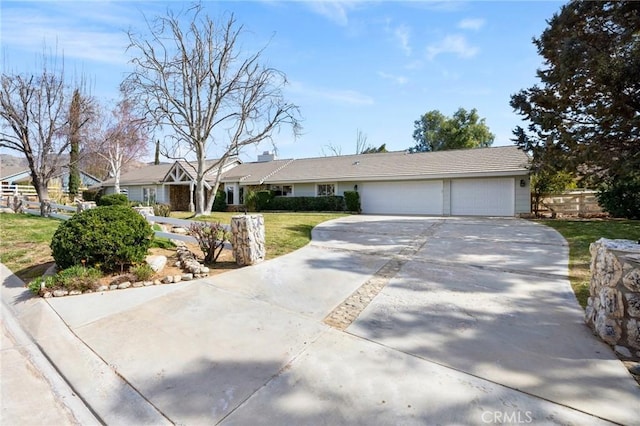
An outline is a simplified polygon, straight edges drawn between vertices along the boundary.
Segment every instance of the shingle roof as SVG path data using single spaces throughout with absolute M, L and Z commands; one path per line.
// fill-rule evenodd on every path
M 246 184 L 310 182 L 329 181 L 372 180 L 395 180 L 427 178 L 467 177 L 527 174 L 528 155 L 514 146 L 498 147 L 409 154 L 403 151 L 399 152 L 367 154 L 287 160 L 280 160 L 263 163 L 245 163 L 225 173 L 222 178 L 223 182 L 240 182 Z
M 130 171 L 121 175 L 120 182 L 120 186 L 133 185 L 156 184 L 162 182 L 175 163 L 169 163 L 157 165 L 148 165 Z M 184 161 L 177 161 L 194 180 L 196 175 L 195 168 L 196 166 Z M 116 181 L 112 178 L 102 182 L 100 186 L 113 186 Z M 207 167 L 219 161 L 218 159 L 206 160 Z M 205 180 L 213 179 L 215 174 L 210 173 L 205 176 Z M 233 161 L 237 161 L 237 158 L 232 157 L 227 160 L 227 164 Z
M 165 176 L 169 170 L 173 166 L 173 162 L 168 164 L 152 165 L 146 165 L 140 168 L 132 170 L 121 175 L 120 180 L 120 185 L 138 185 L 156 183 L 160 182 Z M 111 178 L 102 182 L 101 186 L 111 186 L 115 184 L 115 179 Z

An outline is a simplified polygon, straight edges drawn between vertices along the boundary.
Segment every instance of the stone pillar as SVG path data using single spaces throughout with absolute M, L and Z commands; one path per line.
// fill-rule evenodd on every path
M 81 213 L 83 211 L 95 208 L 96 207 L 96 203 L 92 201 L 88 201 L 86 202 L 78 202 L 76 206 L 77 206 L 77 213 Z
M 231 221 L 232 243 L 233 252 L 237 263 L 242 266 L 255 264 L 264 260 L 266 256 L 264 219 L 262 215 L 238 215 L 232 217 Z
M 640 360 L 640 244 L 629 240 L 609 240 L 603 238 L 590 245 L 591 261 L 591 271 L 590 294 L 585 314 L 587 323 L 602 340 L 613 346 L 617 353 L 631 359 Z

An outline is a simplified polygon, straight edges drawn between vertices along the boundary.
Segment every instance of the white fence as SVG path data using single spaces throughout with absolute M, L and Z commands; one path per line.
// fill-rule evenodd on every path
M 199 222 L 195 221 L 157 216 L 145 216 L 146 220 L 151 224 L 156 224 L 169 225 L 182 228 L 187 229 L 194 223 Z M 76 213 L 77 207 L 51 203 L 51 210 L 50 217 L 62 220 L 68 220 L 72 215 L 64 213 L 69 212 Z M 163 231 L 154 231 L 156 237 L 159 237 L 187 242 L 197 244 L 197 240 L 193 236 L 178 233 L 174 233 Z M 24 212 L 30 214 L 40 216 L 40 203 L 32 201 L 23 201 Z M 223 225 L 227 231 L 230 231 L 230 225 Z M 230 248 L 229 244 L 225 242 L 225 248 Z

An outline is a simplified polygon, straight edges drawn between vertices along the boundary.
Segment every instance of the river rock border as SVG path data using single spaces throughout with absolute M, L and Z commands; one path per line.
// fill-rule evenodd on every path
M 182 241 L 172 240 L 176 247 L 176 252 L 178 259 L 175 266 L 179 267 L 185 271 L 181 274 L 171 275 L 166 275 L 164 278 L 151 281 L 136 281 L 138 282 L 125 281 L 117 284 L 103 285 L 94 290 L 88 290 L 84 291 L 74 290 L 70 291 L 61 289 L 41 292 L 41 296 L 45 298 L 71 296 L 132 288 L 137 288 L 158 285 L 178 283 L 184 281 L 189 281 L 209 276 L 210 269 L 199 262 L 194 253 L 192 253 Z M 55 265 L 45 273 L 45 275 L 55 273 Z

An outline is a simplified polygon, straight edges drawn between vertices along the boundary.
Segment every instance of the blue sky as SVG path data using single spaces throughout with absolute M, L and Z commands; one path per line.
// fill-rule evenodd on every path
M 535 73 L 542 63 L 531 40 L 545 29 L 547 21 L 565 2 L 549 1 L 367 1 L 270 1 L 203 2 L 206 11 L 212 18 L 230 10 L 246 29 L 242 45 L 248 49 L 266 48 L 262 60 L 286 74 L 290 83 L 285 92 L 286 98 L 300 107 L 303 118 L 303 134 L 295 141 L 286 129 L 275 138 L 280 158 L 321 156 L 329 144 L 339 148 L 343 154 L 354 154 L 358 129 L 367 136 L 367 142 L 375 147 L 385 142 L 389 150 L 403 150 L 413 146 L 414 121 L 426 112 L 435 109 L 450 117 L 459 107 L 476 108 L 496 137 L 494 146 L 511 144 L 512 128 L 522 123 L 509 105 L 510 95 L 536 83 Z M 90 79 L 92 95 L 104 100 L 116 98 L 119 83 L 130 70 L 126 30 L 144 31 L 143 15 L 148 17 L 189 6 L 190 2 L 134 1 L 3 1 L 1 5 L 1 31 L 3 68 L 12 72 L 28 72 L 36 69 L 45 44 L 63 54 L 67 76 L 83 74 Z M 245 150 L 242 159 L 249 162 L 270 145 Z

